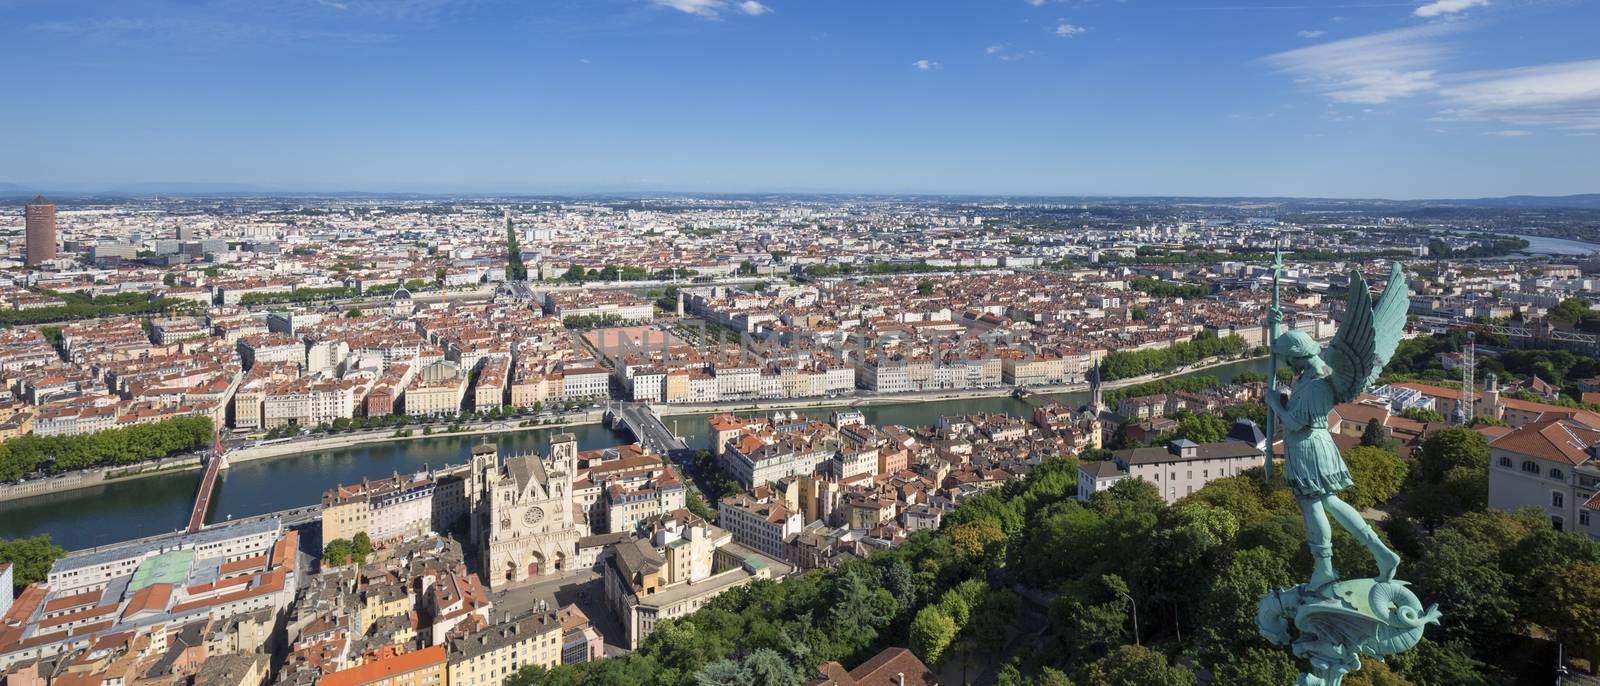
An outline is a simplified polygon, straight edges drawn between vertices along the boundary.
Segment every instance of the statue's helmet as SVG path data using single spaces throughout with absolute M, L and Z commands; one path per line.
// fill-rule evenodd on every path
M 1290 331 L 1279 336 L 1274 342 L 1272 348 L 1274 353 L 1288 360 L 1319 357 L 1322 347 L 1311 337 L 1302 331 Z

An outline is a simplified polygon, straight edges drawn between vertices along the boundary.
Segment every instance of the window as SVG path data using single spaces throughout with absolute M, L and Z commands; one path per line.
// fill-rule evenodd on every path
M 1559 516 L 1552 516 L 1551 520 L 1553 528 L 1558 531 L 1562 531 L 1564 527 L 1562 526 L 1564 525 L 1563 518 Z
M 1529 473 L 1537 474 L 1541 471 L 1538 465 L 1533 460 L 1524 460 L 1521 465 L 1522 471 Z
M 1560 481 L 1564 481 L 1564 472 L 1560 469 L 1552 468 L 1549 473 L 1550 478 Z
M 1579 524 L 1586 527 L 1590 525 L 1590 516 L 1589 511 L 1585 510 L 1579 512 Z
M 1564 495 L 1560 492 L 1551 492 L 1551 506 L 1559 508 L 1564 506 Z
M 1502 456 L 1499 460 L 1499 465 L 1506 468 L 1513 468 L 1513 462 L 1510 457 Z

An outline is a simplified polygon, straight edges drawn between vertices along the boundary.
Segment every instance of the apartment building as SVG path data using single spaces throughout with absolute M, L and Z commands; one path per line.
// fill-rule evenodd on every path
M 1533 508 L 1545 513 L 1555 529 L 1581 531 L 1600 539 L 1600 451 L 1600 426 L 1573 419 L 1553 419 L 1526 424 L 1490 442 L 1491 462 L 1488 472 L 1489 507 L 1511 512 Z

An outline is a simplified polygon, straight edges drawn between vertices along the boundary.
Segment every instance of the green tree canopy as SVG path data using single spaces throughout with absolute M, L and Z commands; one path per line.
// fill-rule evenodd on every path
M 35 582 L 44 580 L 54 562 L 67 554 L 64 549 L 54 544 L 48 534 L 41 534 L 28 538 L 9 540 L 0 540 L 0 563 L 9 563 L 12 567 L 13 582 L 14 588 L 9 591 L 19 592 L 27 586 Z

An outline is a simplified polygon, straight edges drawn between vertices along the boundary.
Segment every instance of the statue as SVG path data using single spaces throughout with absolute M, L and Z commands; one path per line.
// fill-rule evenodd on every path
M 1271 416 L 1282 429 L 1285 457 L 1284 476 L 1302 511 L 1313 567 L 1309 582 L 1268 594 L 1259 604 L 1257 622 L 1262 635 L 1282 646 L 1292 642 L 1288 630 L 1291 618 L 1300 635 L 1293 642 L 1293 652 L 1311 662 L 1311 672 L 1300 675 L 1299 686 L 1339 686 L 1344 675 L 1360 668 L 1359 655 L 1382 657 L 1412 648 L 1422 636 L 1423 627 L 1439 620 L 1436 606 L 1423 611 L 1419 600 L 1395 576 L 1400 560 L 1355 509 L 1337 495 L 1354 483 L 1328 429 L 1327 416 L 1336 404 L 1352 401 L 1367 390 L 1393 355 L 1405 324 L 1409 296 L 1402 266 L 1394 264 L 1386 290 L 1374 307 L 1364 277 L 1352 270 L 1344 320 L 1326 349 L 1306 334 L 1295 330 L 1275 337 L 1270 346 L 1274 359 L 1283 359 L 1297 376 L 1289 396 L 1271 390 L 1266 399 Z M 1376 578 L 1341 581 L 1332 557 L 1330 517 L 1365 546 L 1380 570 Z M 1274 292 L 1274 305 L 1267 319 L 1274 334 L 1283 317 Z

